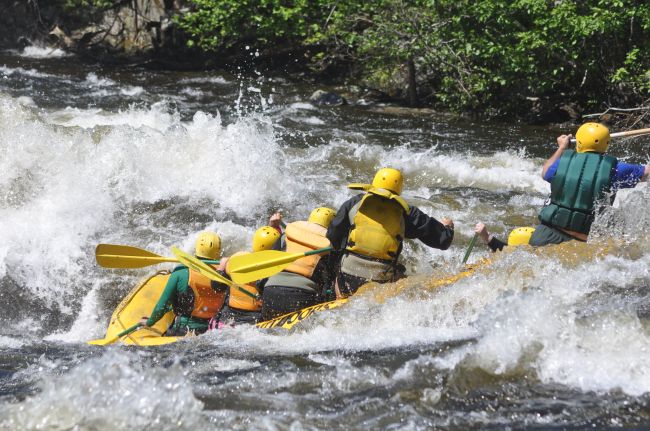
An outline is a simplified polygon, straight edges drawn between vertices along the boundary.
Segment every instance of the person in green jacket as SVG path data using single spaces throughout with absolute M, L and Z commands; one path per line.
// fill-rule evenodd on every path
M 149 317 L 143 317 L 139 324 L 146 326 L 152 326 L 171 309 L 176 316 L 174 323 L 168 329 L 165 335 L 170 336 L 183 336 L 190 332 L 197 334 L 203 333 L 209 329 L 211 319 L 215 317 L 222 309 L 227 291 L 227 285 L 216 282 L 199 273 L 184 266 L 179 266 L 174 269 L 169 278 L 161 296 Z M 206 231 L 199 234 L 195 246 L 195 256 L 202 260 L 217 260 L 221 254 L 221 241 L 219 236 L 213 232 Z M 224 268 L 219 267 L 218 271 L 225 275 Z
M 622 188 L 632 188 L 642 181 L 646 181 L 650 172 L 650 166 L 631 164 L 620 162 L 614 157 L 605 154 L 609 146 L 610 136 L 608 128 L 600 123 L 585 123 L 576 132 L 576 151 L 568 149 L 572 135 L 563 135 L 557 138 L 558 149 L 545 163 L 542 170 L 542 177 L 551 184 L 551 196 L 539 214 L 540 223 L 536 228 L 530 240 L 530 246 L 542 246 L 550 244 L 557 244 L 574 239 L 586 241 L 598 207 L 607 200 L 613 201 L 616 191 Z

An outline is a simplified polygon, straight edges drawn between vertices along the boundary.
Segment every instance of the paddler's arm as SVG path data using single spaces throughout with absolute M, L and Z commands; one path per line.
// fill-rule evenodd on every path
M 177 294 L 179 284 L 183 283 L 187 284 L 189 280 L 188 275 L 189 274 L 187 269 L 181 269 L 175 271 L 171 274 L 163 291 L 150 317 L 144 322 L 144 318 L 140 321 L 146 326 L 152 326 L 166 314 L 169 309 L 172 302 L 172 298 Z
M 272 250 L 283 251 L 285 246 L 284 241 L 285 236 L 283 231 L 282 233 L 282 226 L 286 226 L 282 220 L 282 214 L 279 210 L 269 217 L 269 224 L 273 229 L 277 230 L 281 237 L 273 244 Z
M 453 221 L 449 219 L 445 219 L 441 222 L 427 215 L 416 207 L 412 205 L 405 221 L 405 237 L 411 239 L 418 239 L 428 246 L 434 248 L 445 250 L 451 245 L 454 235 L 454 228 Z
M 474 231 L 489 248 L 494 252 L 503 250 L 503 249 L 507 244 L 495 237 L 489 233 L 485 224 L 481 222 L 478 222 L 475 227 Z
M 328 228 L 326 236 L 330 241 L 332 246 L 336 251 L 345 248 L 350 229 L 351 227 L 349 219 L 349 213 L 353 206 L 360 201 L 363 196 L 361 194 L 353 197 L 347 201 L 340 207 Z
M 557 138 L 558 149 L 554 153 L 545 163 L 542 169 L 542 178 L 546 178 L 546 174 L 549 168 L 558 160 L 559 160 L 563 153 L 568 147 L 570 143 L 570 141 L 574 136 L 570 134 L 568 135 L 562 135 Z
M 227 269 L 230 257 L 222 257 L 219 264 L 215 271 L 225 278 L 231 280 L 230 276 Z M 217 292 L 221 292 L 228 291 L 229 285 L 224 283 L 222 283 L 212 280 L 211 285 L 212 289 Z

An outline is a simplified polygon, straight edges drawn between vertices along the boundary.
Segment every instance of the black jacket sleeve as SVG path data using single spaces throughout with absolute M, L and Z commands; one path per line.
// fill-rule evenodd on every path
M 491 252 L 501 251 L 507 244 L 495 237 L 492 237 L 488 243 L 487 246 L 493 251 Z
M 411 239 L 418 239 L 428 246 L 434 248 L 445 250 L 450 246 L 453 240 L 454 230 L 444 225 L 434 218 L 427 215 L 416 207 L 412 205 L 406 218 L 405 237 Z
M 329 226 L 326 235 L 335 250 L 340 250 L 345 248 L 351 227 L 349 219 L 349 213 L 353 206 L 360 201 L 363 196 L 362 194 L 355 196 L 344 202 L 337 212 L 336 215 Z

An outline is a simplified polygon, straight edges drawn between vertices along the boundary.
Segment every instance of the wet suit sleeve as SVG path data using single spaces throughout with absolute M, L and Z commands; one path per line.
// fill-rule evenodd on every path
M 265 285 L 267 284 L 268 278 L 269 277 L 262 279 L 256 281 L 255 284 L 256 288 L 257 288 L 259 295 L 262 295 L 264 291 Z
M 453 240 L 454 230 L 444 225 L 434 218 L 427 215 L 416 207 L 411 205 L 408 215 L 406 216 L 405 237 L 409 239 L 418 239 L 428 246 L 434 248 L 445 250 L 450 246 Z
M 326 235 L 335 250 L 341 250 L 346 247 L 347 240 L 351 226 L 349 219 L 349 212 L 356 203 L 360 201 L 363 195 L 357 195 L 342 204 L 329 226 Z
M 161 296 L 156 305 L 151 315 L 147 321 L 147 326 L 152 326 L 159 320 L 171 309 L 172 298 L 178 293 L 178 285 L 182 283 L 188 284 L 188 269 L 183 270 L 177 270 L 172 273 L 169 278 Z
M 504 250 L 502 249 L 508 244 L 504 242 L 495 237 L 492 237 L 488 243 L 487 245 L 491 250 L 493 252 Z
M 336 256 L 330 253 L 322 257 L 321 258 L 315 268 L 311 278 L 320 289 L 319 294 L 323 298 L 325 293 L 333 288 L 334 280 L 334 270 L 336 266 Z
M 219 293 L 228 291 L 228 285 L 214 280 L 211 280 L 211 287 L 214 291 Z M 215 269 L 217 273 L 218 273 L 228 280 L 231 280 L 230 276 L 226 273 L 226 271 Z

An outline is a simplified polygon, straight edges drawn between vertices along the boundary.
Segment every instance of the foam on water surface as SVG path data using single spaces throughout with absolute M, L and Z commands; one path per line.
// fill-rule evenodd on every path
M 641 190 L 629 194 L 627 202 L 602 215 L 594 231 L 606 233 L 611 220 L 617 220 L 616 232 L 629 241 L 600 256 L 569 249 L 572 260 L 522 249 L 496 259 L 492 266 L 456 283 L 433 290 L 427 287 L 428 274 L 444 277 L 444 268 L 457 268 L 474 223 L 480 219 L 504 234 L 516 223 L 532 225 L 549 188 L 539 175 L 543 160 L 518 149 L 474 152 L 445 146 L 461 137 L 457 131 L 431 129 L 431 145 L 406 139 L 390 145 L 373 140 L 368 130 L 335 130 L 319 143 L 300 142 L 301 133 L 289 131 L 296 144 L 285 141 L 286 126 L 281 120 L 327 128 L 332 117 L 307 102 L 293 102 L 285 109 L 272 108 L 263 86 L 244 86 L 264 101 L 263 109 L 225 121 L 216 109 L 180 114 L 173 97 L 207 95 L 193 84 L 227 85 L 225 77 L 181 77 L 184 95 L 165 95 L 157 102 L 132 104 L 120 109 L 74 105 L 43 110 L 29 97 L 0 96 L 0 213 L 0 280 L 26 295 L 25 309 L 39 309 L 10 327 L 53 343 L 79 343 L 102 336 L 112 307 L 151 268 L 132 272 L 106 271 L 95 267 L 93 249 L 100 241 L 134 245 L 168 256 L 171 244 L 190 251 L 197 231 L 211 229 L 221 233 L 225 254 L 249 248 L 254 228 L 266 223 L 269 213 L 281 207 L 289 220 L 304 219 L 315 206 L 337 207 L 353 194 L 344 186 L 352 182 L 370 182 L 377 167 L 392 166 L 405 171 L 405 197 L 436 219 L 449 215 L 457 221 L 456 242 L 450 251 L 438 251 L 408 241 L 403 254 L 410 271 L 416 273 L 400 291 L 382 301 L 370 291 L 359 296 L 346 307 L 314 315 L 294 332 L 267 332 L 248 327 L 228 328 L 168 348 L 179 354 L 204 346 L 227 355 L 209 359 L 198 372 L 235 373 L 223 386 L 227 390 L 263 388 L 280 407 L 298 399 L 282 393 L 288 386 L 313 385 L 325 394 L 363 392 L 371 384 L 389 387 L 428 369 L 447 371 L 477 370 L 504 380 L 523 373 L 545 384 L 559 384 L 582 391 L 619 391 L 636 396 L 650 391 L 647 322 L 635 311 L 645 301 L 638 287 L 649 285 L 647 243 L 648 193 Z M 141 367 L 137 354 L 119 346 L 72 369 L 42 378 L 38 392 L 21 403 L 3 406 L 3 425 L 37 429 L 39 416 L 51 424 L 105 427 L 113 414 L 97 400 L 110 399 L 120 416 L 135 415 L 135 405 L 146 409 L 140 427 L 182 423 L 204 427 L 201 403 L 193 395 L 182 365 Z M 392 376 L 377 366 L 358 366 L 349 355 L 452 344 L 459 347 L 424 354 L 403 365 Z M 291 383 L 264 377 L 265 360 L 308 354 L 315 363 L 334 367 L 323 382 L 290 370 L 284 375 Z M 126 85 L 99 73 L 86 73 L 79 82 L 103 96 L 150 97 L 151 89 L 133 83 Z M 138 384 L 162 393 L 169 384 L 178 389 L 186 404 L 183 412 L 136 388 Z M 248 423 L 257 426 L 303 426 L 299 415 L 268 413 Z M 1 67 L 0 74 L 25 79 L 56 79 L 36 69 Z M 225 407 L 210 418 L 225 416 L 233 427 L 245 415 Z M 432 385 L 422 398 L 433 406 L 440 397 L 440 388 Z M 18 350 L 14 334 L 0 336 L 0 346 Z M 59 324 L 42 320 L 52 309 L 64 315 Z M 471 258 L 494 257 L 479 243 Z M 86 403 L 90 414 L 83 416 L 75 405 Z M 85 380 L 96 373 L 103 385 Z M 117 398 L 121 390 L 130 393 L 124 401 Z M 67 388 L 56 400 L 55 387 Z M 629 298 L 619 293 L 627 289 L 635 292 Z
M 70 429 L 74 428 L 104 430 L 185 429 L 200 429 L 207 426 L 207 420 L 201 415 L 202 403 L 194 397 L 191 384 L 180 366 L 174 365 L 164 368 L 143 364 L 137 354 L 110 350 L 102 356 L 90 359 L 68 370 L 63 363 L 48 364 L 49 369 L 38 383 L 40 392 L 17 404 L 3 404 L 0 408 L 0 428 L 5 429 Z

